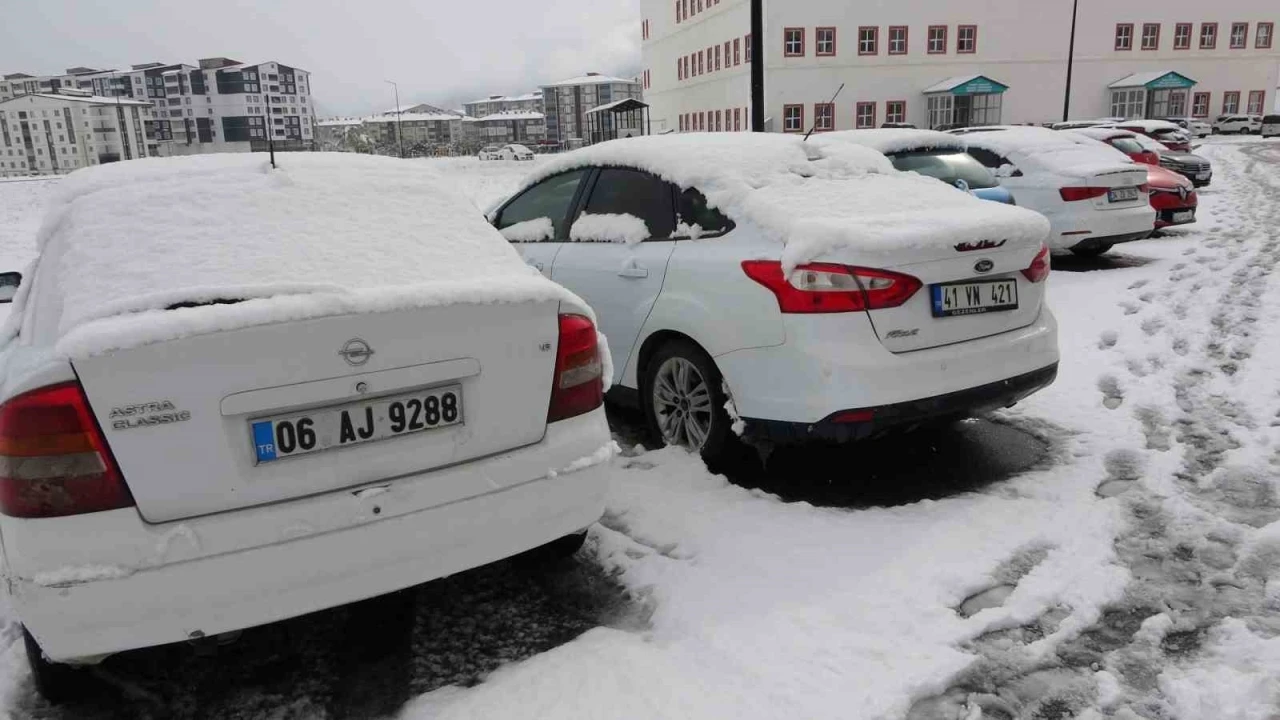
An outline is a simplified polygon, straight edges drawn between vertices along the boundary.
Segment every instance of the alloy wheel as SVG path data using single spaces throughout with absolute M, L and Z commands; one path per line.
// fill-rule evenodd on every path
M 667 444 L 682 446 L 693 451 L 700 451 L 710 435 L 713 411 L 711 392 L 706 380 L 695 364 L 682 357 L 670 357 L 662 363 L 654 378 L 652 390 L 652 406 L 662 438 Z

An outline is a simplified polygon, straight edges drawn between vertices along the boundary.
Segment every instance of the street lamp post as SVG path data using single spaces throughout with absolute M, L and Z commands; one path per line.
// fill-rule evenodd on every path
M 1069 119 L 1071 97 L 1074 57 L 1074 45 L 1076 30 L 1076 25 L 1078 6 L 1078 0 L 1073 0 L 1071 29 L 1070 30 L 1069 50 L 1067 66 L 1066 83 L 1064 98 L 1063 116 L 1062 119 L 1066 123 Z
M 398 97 L 398 86 L 395 82 L 388 80 L 383 81 L 393 86 L 395 95 L 396 111 L 397 118 L 396 121 L 396 131 L 398 144 L 399 158 L 405 158 L 404 151 L 402 129 L 401 122 L 402 122 L 400 105 Z
M 764 75 L 763 8 L 764 0 L 751 0 L 751 56 L 748 60 L 751 64 L 751 128 L 752 132 L 765 132 Z

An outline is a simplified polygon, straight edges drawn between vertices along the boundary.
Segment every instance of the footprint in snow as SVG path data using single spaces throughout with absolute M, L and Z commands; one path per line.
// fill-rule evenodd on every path
M 1123 309 L 1126 316 L 1138 313 L 1141 308 L 1142 307 L 1132 302 L 1122 301 L 1119 306 Z
M 1162 318 L 1156 317 L 1150 317 L 1142 321 L 1140 326 L 1143 332 L 1148 336 L 1154 336 L 1165 326 L 1165 322 Z
M 1150 280 L 1142 279 L 1134 282 L 1130 285 L 1128 287 L 1129 290 L 1136 290 L 1146 286 Z
M 1102 333 L 1100 337 L 1099 346 L 1100 349 L 1107 349 L 1115 347 L 1118 341 L 1119 336 L 1117 332 L 1113 330 L 1107 330 Z
M 1144 469 L 1144 463 L 1143 456 L 1135 450 L 1126 448 L 1113 450 L 1107 454 L 1104 460 L 1104 466 L 1107 472 L 1107 478 L 1096 488 L 1095 492 L 1099 497 L 1108 498 L 1120 495 L 1130 490 L 1141 476 Z
M 1117 378 L 1112 375 L 1108 374 L 1100 377 L 1098 381 L 1098 389 L 1103 393 L 1103 406 L 1109 409 L 1116 409 L 1122 404 L 1124 395 Z

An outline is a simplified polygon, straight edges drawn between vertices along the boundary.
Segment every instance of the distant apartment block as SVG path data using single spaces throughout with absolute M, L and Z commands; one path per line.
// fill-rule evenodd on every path
M 543 113 L 543 93 L 537 92 L 516 96 L 492 95 L 485 99 L 468 102 L 463 104 L 464 115 L 468 117 L 479 118 L 500 113 Z
M 66 90 L 83 90 L 95 97 L 135 101 L 150 106 L 150 117 L 143 120 L 146 156 L 188 155 L 202 153 L 264 151 L 273 142 L 277 150 L 313 150 L 316 127 L 309 72 L 273 61 L 253 65 L 222 57 L 199 60 L 197 65 L 152 63 L 133 65 L 127 70 L 101 70 L 83 67 L 68 68 L 64 74 L 37 76 L 20 73 L 0 74 L 0 101 Z
M 119 97 L 111 98 L 93 95 L 87 90 L 60 86 L 56 91 L 29 93 L 0 100 L 0 177 L 63 174 L 83 167 L 152 156 L 152 143 L 146 138 L 146 126 L 153 122 L 153 108 L 148 102 Z
M 642 100 L 643 85 L 639 80 L 613 77 L 592 72 L 585 75 L 542 86 L 547 142 L 556 144 L 565 149 L 591 143 L 600 138 L 589 138 L 587 112 L 597 107 L 628 99 Z

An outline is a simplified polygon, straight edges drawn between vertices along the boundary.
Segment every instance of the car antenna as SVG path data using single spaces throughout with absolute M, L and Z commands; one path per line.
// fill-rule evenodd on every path
M 817 118 L 817 113 L 815 110 L 813 124 L 804 137 L 804 140 L 807 141 L 816 128 Z M 836 99 L 845 86 L 845 82 L 841 84 L 827 105 L 833 105 Z

